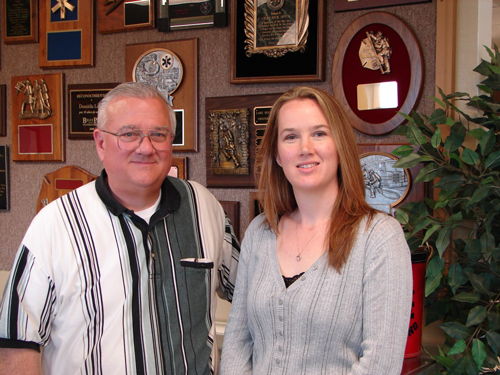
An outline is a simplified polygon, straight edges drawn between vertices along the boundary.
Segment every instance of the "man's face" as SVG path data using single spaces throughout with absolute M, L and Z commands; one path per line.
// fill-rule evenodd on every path
M 123 204 L 129 208 L 126 203 L 131 199 L 136 199 L 141 196 L 157 195 L 161 186 L 171 167 L 172 159 L 172 146 L 163 151 L 155 150 L 148 137 L 143 138 L 142 142 L 136 150 L 130 151 L 123 150 L 118 147 L 117 136 L 106 133 L 99 129 L 95 129 L 94 134 L 98 155 L 108 175 L 108 184 L 114 196 Z M 166 104 L 160 99 L 118 98 L 110 102 L 108 106 L 108 119 L 103 130 L 114 133 L 121 133 L 127 130 L 140 130 L 146 135 L 152 130 L 162 128 L 171 128 Z M 170 138 L 166 141 L 172 143 Z

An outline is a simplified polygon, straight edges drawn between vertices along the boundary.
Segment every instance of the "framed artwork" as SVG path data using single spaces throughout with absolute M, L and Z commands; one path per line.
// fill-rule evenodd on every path
M 62 127 L 63 109 L 63 77 L 62 73 L 51 74 L 19 76 L 11 77 L 11 94 L 12 144 L 12 161 L 65 161 L 64 131 Z
M 240 207 L 239 202 L 235 201 L 219 201 L 230 220 L 233 228 L 234 233 L 237 239 L 240 239 Z
M 206 135 L 207 153 L 206 157 L 207 173 L 207 187 L 215 187 L 251 188 L 257 186 L 254 179 L 256 154 L 264 134 L 270 109 L 276 100 L 281 94 L 264 94 L 257 95 L 222 97 L 206 98 L 205 106 L 206 114 Z
M 9 161 L 8 146 L 4 145 L 0 145 L 0 211 L 8 211 L 10 208 L 10 196 L 9 189 L 10 185 L 9 180 Z
M 429 2 L 433 0 L 353 0 L 335 0 L 333 4 L 334 11 L 339 12 L 353 10 L 358 10 L 363 9 L 383 7 L 401 5 L 420 3 Z
M 210 27 L 223 27 L 227 26 L 227 0 L 194 0 L 190 1 L 182 0 L 164 0 L 159 3 L 158 15 L 159 14 L 157 27 L 159 31 L 163 32 L 175 30 Z
M 359 144 L 357 145 L 365 182 L 365 196 L 368 203 L 373 207 L 387 213 L 392 214 L 396 206 L 410 202 L 425 199 L 427 192 L 427 184 L 413 182 L 423 165 L 418 165 L 409 169 L 394 168 L 393 165 L 399 159 L 390 153 L 402 144 Z
M 172 161 L 172 165 L 170 170 L 168 174 L 170 176 L 182 179 L 188 179 L 188 158 L 186 157 L 173 157 Z
M 155 27 L 155 6 L 156 0 L 112 0 L 108 1 L 97 1 L 97 7 L 98 29 L 99 33 L 109 33 L 130 31 L 146 29 L 150 29 Z
M 40 43 L 39 64 L 41 68 L 59 68 L 82 67 L 94 66 L 94 0 L 74 0 L 68 1 L 52 0 L 40 1 L 39 13 L 40 11 Z
M 33 43 L 38 42 L 38 0 L 4 0 L 4 44 L 27 43 Z
M 198 148 L 197 111 L 198 90 L 197 86 L 198 80 L 198 50 L 197 39 L 186 39 L 173 41 L 126 45 L 125 49 L 126 57 L 126 81 L 131 81 L 147 83 L 154 86 L 167 97 L 176 112 L 177 123 L 173 152 L 196 152 Z
M 324 50 L 325 18 L 324 0 L 313 1 L 301 0 L 283 1 L 285 0 L 268 1 L 250 0 L 242 1 L 232 0 L 231 5 L 231 83 L 236 84 L 250 83 L 324 81 Z
M 71 165 L 60 168 L 53 172 L 47 174 L 43 176 L 40 192 L 37 201 L 36 211 L 37 213 L 45 206 L 54 200 L 87 183 L 96 180 L 98 176 L 94 175 L 80 167 Z
M 423 79 L 423 62 L 421 49 L 415 36 L 406 24 L 396 16 L 385 12 L 373 12 L 364 15 L 357 19 L 346 29 L 337 46 L 333 60 L 332 75 L 332 82 L 334 95 L 344 107 L 351 124 L 357 130 L 368 135 L 381 135 L 389 133 L 406 120 L 399 112 L 410 113 L 417 105 L 422 91 Z
M 7 134 L 6 127 L 6 85 L 4 84 L 0 84 L 0 136 L 4 138 Z
M 105 83 L 101 84 L 80 84 L 68 85 L 69 121 L 68 139 L 93 139 L 93 131 L 97 126 L 97 106 L 100 101 L 110 90 L 118 85 L 118 83 Z

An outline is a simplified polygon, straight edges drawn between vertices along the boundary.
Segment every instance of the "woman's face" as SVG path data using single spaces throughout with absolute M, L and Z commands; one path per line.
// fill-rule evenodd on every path
M 337 149 L 332 131 L 324 115 L 316 101 L 312 99 L 295 99 L 283 105 L 278 115 L 278 137 L 276 161 L 283 169 L 285 175 L 295 192 L 300 191 L 308 192 L 334 189 L 338 190 L 338 181 L 337 174 L 339 161 Z

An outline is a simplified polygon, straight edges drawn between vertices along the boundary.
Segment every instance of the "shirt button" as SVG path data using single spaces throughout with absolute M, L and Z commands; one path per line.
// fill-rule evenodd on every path
M 306 279 L 306 278 L 307 277 L 303 276 L 300 278 L 303 283 Z
M 280 360 L 278 359 L 276 359 L 276 364 L 279 365 L 280 365 Z
M 279 316 L 278 319 L 280 322 L 283 322 L 283 316 Z
M 279 305 L 283 305 L 283 299 L 281 299 L 278 301 Z
M 317 268 L 317 265 L 313 265 L 312 269 L 315 270 L 317 270 L 318 266 Z
M 279 352 L 282 352 L 282 346 L 279 346 L 278 349 Z

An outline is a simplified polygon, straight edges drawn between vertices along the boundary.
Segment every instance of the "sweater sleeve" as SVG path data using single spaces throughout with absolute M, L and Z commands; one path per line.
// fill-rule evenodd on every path
M 256 229 L 256 219 L 251 224 L 247 230 L 242 245 L 240 256 L 234 297 L 231 307 L 227 325 L 224 336 L 221 364 L 221 375 L 239 375 L 252 374 L 252 364 L 253 342 L 252 336 L 248 324 L 247 307 L 248 286 L 249 264 L 249 258 L 252 251 L 257 251 L 256 243 L 260 242 L 256 238 L 259 232 Z
M 370 229 L 365 246 L 366 255 L 364 267 L 363 290 L 363 341 L 361 347 L 360 361 L 354 364 L 351 373 L 352 375 L 371 374 L 389 374 L 399 375 L 401 371 L 408 332 L 412 297 L 412 273 L 410 252 L 402 230 L 398 222 L 389 216 L 382 218 L 378 215 L 374 219 L 374 223 Z

